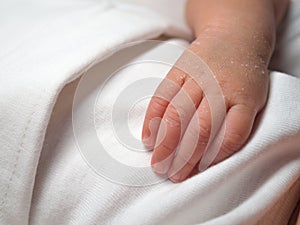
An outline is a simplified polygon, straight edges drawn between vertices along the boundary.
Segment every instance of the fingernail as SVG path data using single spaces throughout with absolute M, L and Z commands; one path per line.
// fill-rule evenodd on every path
M 181 181 L 181 175 L 180 174 L 176 174 L 173 176 L 169 177 L 169 178 L 172 182 L 177 183 Z
M 168 159 L 163 160 L 159 162 L 156 162 L 152 163 L 152 165 L 153 171 L 159 174 L 166 174 L 168 172 L 170 165 L 170 159 L 166 158 Z

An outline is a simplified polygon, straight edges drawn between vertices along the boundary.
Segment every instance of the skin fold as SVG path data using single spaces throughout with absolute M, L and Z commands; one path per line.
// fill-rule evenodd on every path
M 249 137 L 256 117 L 266 104 L 269 85 L 268 67 L 274 48 L 277 28 L 284 16 L 288 5 L 288 0 L 188 0 L 186 7 L 186 18 L 196 38 L 190 45 L 188 49 L 202 60 L 210 69 L 223 94 L 226 110 L 226 115 L 223 121 L 225 132 L 221 143 L 219 152 L 212 164 L 219 163 L 241 149 Z M 206 92 L 202 89 L 207 88 L 209 94 L 210 87 L 200 87 L 194 78 L 175 67 L 173 67 L 159 86 L 150 101 L 145 117 L 142 135 L 143 142 L 148 149 L 153 150 L 153 154 L 151 164 L 154 171 L 159 174 L 168 174 L 172 182 L 180 182 L 197 172 L 199 163 L 205 152 L 209 150 L 208 144 L 212 129 L 212 121 L 213 117 Z M 189 62 L 184 53 L 179 59 L 179 62 Z M 187 104 L 184 98 L 188 98 L 191 104 Z M 195 143 L 195 148 L 191 148 L 190 143 Z

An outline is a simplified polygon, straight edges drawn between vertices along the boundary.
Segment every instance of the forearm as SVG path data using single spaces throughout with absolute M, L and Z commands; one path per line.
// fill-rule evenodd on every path
M 254 45 L 253 47 L 260 52 L 257 54 L 265 54 L 264 58 L 267 62 L 271 56 L 275 42 L 276 29 L 283 18 L 288 4 L 288 0 L 187 0 L 186 14 L 187 20 L 195 35 L 197 37 L 201 34 L 208 28 L 226 32 L 233 38 L 237 39 L 237 44 L 249 41 L 253 41 Z
M 196 34 L 208 24 L 216 20 L 232 19 L 239 20 L 249 20 L 249 22 L 256 22 L 259 20 L 270 25 L 279 25 L 284 15 L 288 5 L 289 0 L 187 0 L 186 15 L 188 23 Z

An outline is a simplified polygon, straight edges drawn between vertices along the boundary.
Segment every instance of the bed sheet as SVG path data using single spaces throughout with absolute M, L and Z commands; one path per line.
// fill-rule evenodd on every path
M 0 55 L 2 70 L 0 78 L 2 86 L 1 93 L 4 97 L 1 101 L 0 137 L 1 145 L 1 191 L 0 218 L 2 224 L 203 224 L 263 224 L 265 216 L 293 186 L 296 197 L 298 188 L 297 183 L 300 171 L 300 103 L 299 96 L 300 80 L 299 55 L 300 41 L 299 18 L 300 4 L 293 3 L 285 25 L 281 31 L 272 64 L 271 69 L 284 72 L 270 72 L 271 84 L 268 104 L 256 123 L 256 128 L 249 142 L 238 154 L 178 185 L 167 181 L 155 185 L 140 187 L 116 184 L 97 174 L 83 158 L 77 146 L 72 125 L 72 106 L 74 93 L 79 82 L 78 78 L 93 62 L 108 55 L 114 47 L 127 42 L 157 37 L 168 30 L 175 36 L 190 38 L 183 25 L 177 26 L 150 9 L 132 3 L 117 5 L 106 2 L 83 1 L 59 3 L 54 1 L 48 3 L 51 10 L 42 5 L 33 14 L 29 12 L 23 25 L 17 24 L 17 16 L 23 7 L 12 1 L 6 5 L 8 9 L 17 9 L 9 16 L 16 24 L 10 28 L 2 26 L 6 36 L 5 40 L 2 35 L 3 50 Z M 121 78 L 128 82 L 132 81 L 137 68 L 116 75 L 104 94 L 109 100 L 114 91 L 122 88 Z M 146 102 L 141 102 L 132 112 L 131 129 L 134 134 L 138 133 Z M 98 119 L 97 127 L 104 139 L 108 133 L 106 127 L 108 118 L 106 114 Z M 289 214 L 287 206 L 273 216 L 274 224 L 286 223 L 285 214 Z M 18 32 L 25 32 L 21 42 L 15 35 L 14 27 L 19 27 Z M 54 11 L 43 15 L 41 21 L 35 21 L 35 17 L 44 10 Z M 153 73 L 162 78 L 166 71 L 165 67 Z M 119 148 L 110 138 L 106 138 L 107 145 Z M 121 23 L 122 24 L 119 37 L 114 36 L 114 29 L 119 28 Z M 65 11 L 72 4 L 76 10 Z M 176 40 L 177 44 L 188 43 L 183 40 Z M 110 110 L 111 105 L 106 105 L 103 109 Z M 31 1 L 32 5 L 39 5 L 36 1 Z M 14 34 L 12 39 L 8 40 L 9 34 Z M 126 161 L 132 163 L 128 154 Z M 148 77 L 147 72 L 139 75 Z M 147 68 L 144 64 L 140 69 Z M 84 105 L 84 99 L 80 102 Z

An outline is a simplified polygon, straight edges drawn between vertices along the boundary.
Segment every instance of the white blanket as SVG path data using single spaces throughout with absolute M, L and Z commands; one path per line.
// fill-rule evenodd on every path
M 271 84 L 268 104 L 258 120 L 254 133 L 249 142 L 238 154 L 181 184 L 167 182 L 145 187 L 129 187 L 113 183 L 95 173 L 78 151 L 74 137 L 71 120 L 72 95 L 76 82 L 65 87 L 59 99 L 56 99 L 65 85 L 78 77 L 95 59 L 99 59 L 109 54 L 113 48 L 123 43 L 157 37 L 163 33 L 190 40 L 191 35 L 183 20 L 183 1 L 177 5 L 169 2 L 174 13 L 170 15 L 167 1 L 145 6 L 141 3 L 113 1 L 52 1 L 42 2 L 32 0 L 26 3 L 22 1 L 13 1 L 1 2 L 0 38 L 1 47 L 0 58 L 0 96 L 0 141 L 1 145 L 0 160 L 0 224 L 7 224 L 201 224 L 255 224 L 298 179 L 300 172 L 300 102 L 298 93 L 300 89 L 299 57 L 300 47 L 299 29 L 300 19 L 295 17 L 300 10 L 299 4 L 294 3 L 285 32 L 281 37 L 272 66 L 278 70 L 283 70 L 291 75 L 275 72 L 271 73 Z M 121 88 L 117 79 L 112 88 Z M 144 103 L 139 110 L 146 108 Z M 134 130 L 139 128 L 137 123 Z

